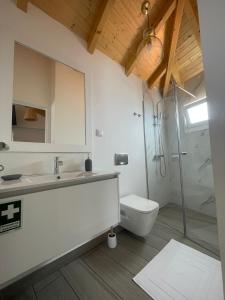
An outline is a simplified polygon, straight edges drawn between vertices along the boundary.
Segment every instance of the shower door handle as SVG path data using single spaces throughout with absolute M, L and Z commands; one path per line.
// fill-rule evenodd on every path
M 185 152 L 181 152 L 181 155 L 187 155 L 188 153 L 184 151 Z
M 179 154 L 177 153 L 172 153 L 171 157 L 173 158 L 171 159 L 178 159 L 179 158 Z M 188 154 L 188 153 L 184 151 L 180 153 L 182 154 L 180 155 L 184 156 Z

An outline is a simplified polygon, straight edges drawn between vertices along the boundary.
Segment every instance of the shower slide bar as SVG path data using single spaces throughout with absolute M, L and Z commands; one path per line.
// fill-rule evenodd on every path
M 180 86 L 176 83 L 175 82 L 176 87 L 190 96 L 196 100 L 197 100 L 197 97 L 193 94 L 182 87 Z

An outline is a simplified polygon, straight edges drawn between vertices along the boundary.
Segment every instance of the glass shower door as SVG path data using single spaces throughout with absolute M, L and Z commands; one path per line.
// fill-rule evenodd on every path
M 166 197 L 168 201 L 166 205 L 160 209 L 160 213 L 158 219 L 162 223 L 176 230 L 179 235 L 182 236 L 185 229 L 185 225 L 183 213 L 181 197 L 182 197 L 180 182 L 180 171 L 178 151 L 177 127 L 176 124 L 176 107 L 173 95 L 173 91 L 171 89 L 164 102 L 165 107 L 164 108 L 165 114 L 164 112 L 166 143 L 167 155 L 166 159 L 167 167 L 167 172 L 168 184 L 167 193 Z
M 177 230 L 177 235 L 182 238 L 184 229 L 183 226 L 182 207 L 180 203 L 181 192 L 180 189 L 180 185 L 179 164 L 177 158 L 178 151 L 177 142 L 175 106 L 172 90 L 164 100 L 158 91 L 151 92 L 145 85 L 143 89 L 144 95 L 144 114 L 145 136 L 145 147 L 147 162 L 147 173 L 148 193 L 149 199 L 153 200 L 159 203 L 160 209 L 157 221 L 170 229 Z
M 209 133 L 208 122 L 207 99 L 205 95 L 204 84 L 204 79 L 202 75 L 187 84 L 187 89 L 196 96 L 196 99 L 178 88 L 176 90 L 178 105 L 178 111 L 180 135 L 180 142 L 181 172 L 181 180 L 183 183 L 183 194 L 185 210 L 184 220 L 186 224 L 186 233 L 187 237 L 219 255 L 218 244 L 217 224 L 216 215 L 216 205 L 215 201 L 213 177 L 211 157 L 210 138 Z
M 159 94 L 152 94 L 147 91 L 144 94 L 145 132 L 149 198 L 158 202 L 160 206 L 160 210 L 158 218 L 158 222 L 175 229 L 180 237 L 185 236 L 218 255 L 218 244 L 215 200 L 211 156 L 209 131 L 208 127 L 207 104 L 204 87 L 204 81 L 202 75 L 197 77 L 185 84 L 185 90 L 177 85 L 170 91 L 168 96 L 164 100 Z

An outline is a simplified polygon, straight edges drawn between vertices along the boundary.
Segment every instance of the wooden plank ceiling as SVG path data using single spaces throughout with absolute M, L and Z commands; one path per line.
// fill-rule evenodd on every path
M 151 49 L 143 43 L 143 31 L 147 25 L 147 17 L 141 13 L 141 7 L 144 0 L 62 0 L 17 0 L 17 7 L 27 12 L 27 5 L 31 3 L 87 41 L 87 51 L 93 53 L 96 48 L 123 66 L 125 71 L 128 76 L 132 73 L 147 81 L 150 88 L 156 86 L 162 88 L 163 94 L 166 94 L 168 89 L 170 80 L 173 76 L 179 84 L 183 85 L 185 82 L 203 71 L 202 54 L 200 40 L 198 17 L 196 0 L 150 0 L 151 7 L 150 14 L 150 23 L 154 26 L 157 37 L 163 42 L 163 59 L 159 59 L 162 57 L 162 51 L 159 44 L 153 43 Z

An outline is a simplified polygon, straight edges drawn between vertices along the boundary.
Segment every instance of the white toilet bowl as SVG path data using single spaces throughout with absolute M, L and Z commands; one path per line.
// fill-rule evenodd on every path
M 135 234 L 139 236 L 146 236 L 151 230 L 157 217 L 159 209 L 159 206 L 157 202 L 144 198 L 134 195 L 130 195 L 120 198 L 120 209 L 121 221 L 120 225 L 124 228 Z

